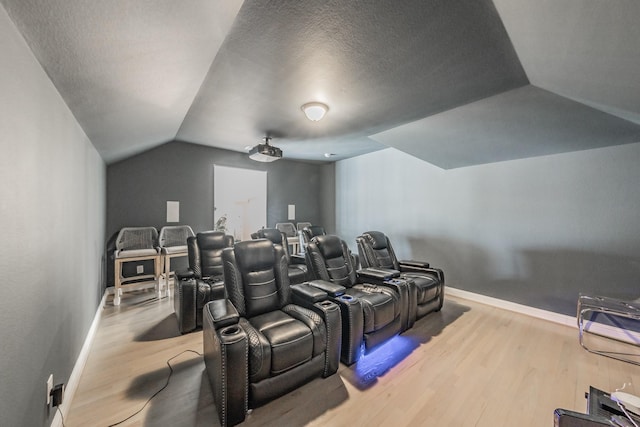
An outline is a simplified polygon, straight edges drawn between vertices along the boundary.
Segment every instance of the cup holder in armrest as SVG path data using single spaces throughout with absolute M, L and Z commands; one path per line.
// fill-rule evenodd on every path
M 338 299 L 346 302 L 350 302 L 356 299 L 353 296 L 349 295 L 342 295 L 338 297 Z
M 237 326 L 229 326 L 221 331 L 221 334 L 225 336 L 230 336 L 238 334 L 240 332 L 240 328 Z
M 322 306 L 327 307 L 333 305 L 333 302 L 326 300 L 319 303 Z

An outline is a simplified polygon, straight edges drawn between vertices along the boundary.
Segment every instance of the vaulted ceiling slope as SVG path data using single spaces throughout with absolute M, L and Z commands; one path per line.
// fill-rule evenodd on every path
M 102 1 L 94 0 L 0 0 L 103 158 L 111 163 L 174 139 L 241 151 L 269 134 L 288 158 L 325 162 L 393 146 L 445 169 L 640 141 L 640 2 L 633 0 L 423 0 L 359 2 L 302 0 L 288 1 L 193 0 L 178 2 L 171 0 Z M 331 108 L 326 118 L 316 124 L 305 120 L 299 106 L 310 101 L 324 101 Z M 323 153 L 336 154 L 327 160 Z

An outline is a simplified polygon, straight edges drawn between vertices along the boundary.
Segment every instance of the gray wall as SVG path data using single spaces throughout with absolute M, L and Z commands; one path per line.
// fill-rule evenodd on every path
M 180 201 L 180 223 L 190 225 L 195 232 L 213 229 L 214 224 L 213 203 L 213 164 L 267 171 L 267 226 L 272 227 L 278 222 L 287 222 L 287 208 L 289 204 L 296 204 L 296 222 L 307 221 L 315 224 L 334 223 L 333 209 L 327 209 L 326 204 L 334 199 L 334 188 L 332 184 L 333 167 L 288 160 L 281 160 L 271 163 L 256 162 L 248 158 L 247 154 L 199 145 L 174 141 L 136 156 L 108 166 L 107 173 L 107 233 L 109 237 L 124 226 L 154 226 L 158 228 L 166 225 L 166 201 Z
M 322 188 L 323 188 L 320 208 L 322 215 L 322 222 L 319 224 L 323 225 L 327 233 L 336 233 L 336 208 L 335 173 L 335 163 L 330 163 L 322 166 Z
M 0 69 L 0 183 L 2 190 L 0 201 L 0 271 L 2 275 L 0 305 L 0 426 L 45 426 L 51 423 L 55 412 L 46 410 L 45 383 L 49 374 L 53 374 L 55 383 L 67 383 L 101 299 L 101 260 L 103 255 L 106 203 L 106 167 L 2 7 L 0 5 L 0 55 L 2 62 Z
M 400 258 L 426 260 L 445 270 L 449 286 L 573 316 L 579 291 L 632 299 L 640 297 L 638 282 L 640 275 L 640 143 L 578 152 L 503 162 L 450 170 L 443 170 L 394 149 L 389 149 L 338 162 L 336 166 L 336 201 L 337 231 L 355 249 L 355 237 L 364 231 L 377 229 L 389 235 Z

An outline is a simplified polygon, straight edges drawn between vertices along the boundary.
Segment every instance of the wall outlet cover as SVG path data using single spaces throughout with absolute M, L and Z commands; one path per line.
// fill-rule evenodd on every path
M 53 376 L 54 375 L 50 374 L 46 382 L 46 402 L 48 406 L 51 402 L 51 392 L 53 388 Z

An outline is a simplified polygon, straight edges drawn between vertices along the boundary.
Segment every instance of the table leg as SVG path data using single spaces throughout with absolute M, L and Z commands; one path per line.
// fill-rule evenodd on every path
M 114 293 L 113 306 L 119 306 L 121 301 L 120 302 L 121 291 L 121 272 L 122 264 L 121 260 L 117 259 L 115 260 L 114 277 Z

